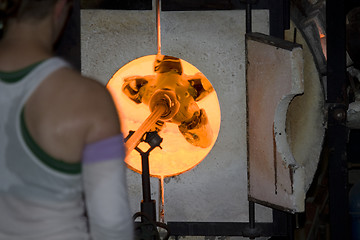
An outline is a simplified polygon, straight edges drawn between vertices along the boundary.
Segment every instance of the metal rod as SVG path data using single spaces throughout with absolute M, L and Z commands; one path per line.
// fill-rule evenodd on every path
M 249 227 L 252 229 L 256 228 L 255 227 L 255 203 L 253 201 L 249 201 Z
M 151 128 L 160 118 L 164 113 L 166 111 L 166 107 L 163 105 L 157 105 L 155 109 L 153 111 L 148 117 L 141 125 L 135 133 L 126 141 L 125 146 L 128 153 L 130 153 L 139 143 L 144 134 L 151 129 Z
M 254 231 L 255 229 L 255 203 L 253 201 L 249 201 L 249 225 L 250 231 Z M 249 239 L 255 239 L 255 237 L 254 236 L 250 236 Z
M 151 202 L 151 195 L 150 182 L 150 178 L 149 159 L 149 154 L 148 152 L 146 153 L 141 153 L 142 161 L 142 177 L 143 195 L 143 202 Z
M 252 32 L 252 8 L 251 3 L 247 3 L 246 6 L 246 33 L 248 33 Z
M 294 28 L 293 41 L 293 43 L 296 43 L 297 39 L 297 28 Z
M 157 0 L 156 5 L 156 16 L 157 32 L 157 54 L 161 54 L 161 24 L 160 20 L 161 4 L 161 0 Z
M 160 190 L 159 199 L 159 221 L 163 223 L 165 223 L 164 214 L 165 209 L 164 208 L 164 176 L 161 176 L 160 180 L 159 178 L 159 183 L 160 187 L 159 185 Z

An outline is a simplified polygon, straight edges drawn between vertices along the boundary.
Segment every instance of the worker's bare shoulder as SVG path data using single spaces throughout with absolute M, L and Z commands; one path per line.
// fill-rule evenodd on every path
M 51 88 L 51 91 L 55 91 L 54 94 L 58 99 L 55 103 L 60 112 L 57 114 L 67 116 L 71 119 L 76 118 L 83 123 L 83 126 L 87 126 L 88 132 L 88 142 L 95 141 L 119 132 L 120 123 L 118 117 L 116 109 L 111 96 L 105 86 L 96 80 L 83 76 L 78 72 L 69 68 L 63 68 L 54 73 L 50 78 L 49 84 Z
M 107 98 L 109 96 L 108 92 L 103 84 L 102 84 L 98 81 L 88 77 L 82 75 L 78 72 L 75 70 L 68 68 L 65 68 L 61 69 L 52 76 L 55 81 L 57 81 L 61 82 L 62 86 L 67 88 L 76 89 L 77 89 L 77 95 L 81 94 L 82 95 L 91 95 L 96 94 L 96 96 L 101 97 Z
M 64 68 L 56 75 L 57 81 L 64 81 L 64 87 L 68 89 L 72 94 L 72 96 L 79 100 L 79 104 L 83 104 L 97 111 L 110 111 L 114 110 L 113 106 L 114 104 L 112 100 L 111 96 L 109 92 L 103 84 L 98 81 L 88 77 L 82 75 L 78 72 L 72 69 Z
M 35 141 L 48 153 L 52 156 L 67 162 L 78 162 L 81 158 L 82 150 L 85 144 L 101 140 L 120 133 L 120 124 L 114 104 L 110 95 L 105 86 L 95 80 L 82 76 L 73 69 L 66 68 L 62 68 L 50 75 L 44 80 L 27 101 L 25 111 L 25 117 L 28 128 Z
M 75 70 L 67 68 L 61 69 L 53 75 L 51 80 L 53 85 L 52 88 L 57 91 L 59 90 L 64 92 L 64 94 L 56 95 L 59 97 L 65 102 L 69 102 L 70 107 L 78 107 L 82 106 L 82 109 L 87 110 L 90 115 L 93 111 L 98 114 L 105 111 L 113 111 L 113 102 L 111 97 L 105 86 L 96 80 L 88 77 L 83 76 Z

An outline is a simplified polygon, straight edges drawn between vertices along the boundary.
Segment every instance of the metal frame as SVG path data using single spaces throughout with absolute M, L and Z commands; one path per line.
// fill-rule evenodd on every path
M 228 6 L 227 10 L 241 9 L 245 10 L 246 9 L 249 14 L 251 8 L 256 9 L 268 9 L 270 16 L 270 35 L 280 38 L 284 37 L 283 29 L 288 29 L 290 26 L 290 0 L 238 0 L 236 5 L 232 6 Z M 186 11 L 209 10 L 221 10 L 219 9 L 210 9 L 206 8 L 196 7 L 181 8 L 175 8 L 174 5 L 176 5 L 177 1 L 168 0 L 162 2 L 162 8 L 161 6 L 162 11 Z M 250 26 L 249 23 L 247 22 L 247 26 Z
M 329 106 L 328 111 L 328 125 L 327 134 L 329 153 L 328 162 L 329 160 L 329 203 L 330 225 L 330 235 L 331 239 L 350 239 L 350 229 L 348 209 L 348 179 L 347 158 L 346 154 L 347 148 L 347 144 L 348 130 L 345 125 L 346 119 L 347 102 L 346 85 L 346 27 L 345 23 L 346 15 L 345 7 L 346 1 L 327 0 L 326 5 L 326 17 L 327 27 L 326 31 L 327 37 L 327 103 Z
M 276 237 L 276 239 L 294 239 L 294 215 L 279 210 L 273 209 L 273 222 L 255 222 L 255 203 L 250 201 L 249 204 L 249 222 L 168 222 L 167 225 L 170 231 L 171 235 L 176 237 L 183 236 L 242 236 L 251 238 L 260 237 Z M 283 39 L 283 31 L 288 28 L 290 16 L 289 11 L 290 0 L 245 0 L 241 0 L 242 2 L 237 9 L 247 9 L 248 14 L 251 15 L 251 9 L 269 9 L 270 17 L 270 35 Z M 71 24 L 68 24 L 64 34 L 57 47 L 57 53 L 72 63 L 76 68 L 80 69 L 80 0 L 75 0 L 74 3 L 75 8 L 70 19 Z M 251 16 L 248 16 L 247 31 L 251 32 Z M 169 11 L 166 7 L 162 6 L 162 11 Z M 256 4 L 250 5 L 249 2 L 252 3 L 256 2 Z
M 255 216 L 249 213 L 250 222 L 169 222 L 167 223 L 171 236 L 179 237 L 180 236 L 239 236 L 248 237 L 252 239 L 259 237 L 281 237 L 281 239 L 287 239 L 291 240 L 294 239 L 293 234 L 293 216 L 287 213 L 273 209 L 273 222 L 265 223 L 254 223 Z
M 273 209 L 273 222 L 269 223 L 255 223 L 255 203 L 249 200 L 249 222 L 168 222 L 167 225 L 171 235 L 176 237 L 181 236 L 239 236 L 248 237 L 251 239 L 258 237 L 278 237 L 291 240 L 294 239 L 294 215 L 289 213 Z M 290 0 L 270 0 L 266 1 L 240 0 L 245 4 L 242 9 L 246 9 L 246 32 L 252 32 L 251 21 L 251 11 L 253 6 L 256 9 L 269 9 L 270 15 L 270 35 L 276 37 L 283 39 L 284 37 L 284 30 L 290 27 Z M 258 1 L 258 4 L 253 5 L 251 4 Z

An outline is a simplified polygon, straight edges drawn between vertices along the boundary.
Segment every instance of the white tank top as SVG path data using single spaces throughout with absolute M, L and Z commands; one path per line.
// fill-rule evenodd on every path
M 45 161 L 40 159 L 52 158 L 40 151 L 35 151 L 37 146 L 26 132 L 26 126 L 21 116 L 25 103 L 29 97 L 44 79 L 58 69 L 69 66 L 64 60 L 54 57 L 39 64 L 22 79 L 15 82 L 8 82 L 0 77 L 0 215 L 0 239 L 13 240 L 75 240 L 89 239 L 86 219 L 84 215 L 84 206 L 82 196 L 82 184 L 80 171 L 76 170 L 71 164 L 65 164 L 59 168 L 52 166 L 57 164 L 57 160 Z M 65 169 L 62 172 L 56 169 Z

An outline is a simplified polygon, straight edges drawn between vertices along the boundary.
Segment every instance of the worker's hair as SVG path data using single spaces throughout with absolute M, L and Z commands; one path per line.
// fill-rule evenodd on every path
M 0 40 L 6 29 L 7 21 L 12 18 L 16 18 L 20 20 L 35 19 L 42 19 L 47 16 L 54 5 L 58 0 L 0 0 Z

